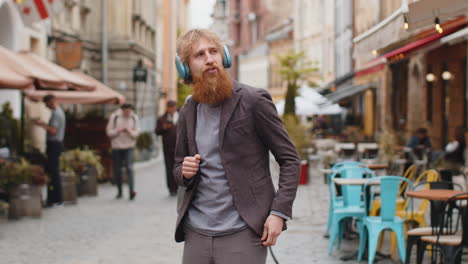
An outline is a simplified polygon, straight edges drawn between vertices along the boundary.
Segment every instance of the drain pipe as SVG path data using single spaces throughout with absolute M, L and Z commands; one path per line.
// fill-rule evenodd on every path
M 102 59 L 102 81 L 106 86 L 110 85 L 108 83 L 108 30 L 107 11 L 108 9 L 107 0 L 103 0 L 101 1 L 102 21 L 102 46 L 101 50 L 102 54 L 101 53 Z M 106 116 L 107 112 L 107 104 L 104 104 L 104 116 Z

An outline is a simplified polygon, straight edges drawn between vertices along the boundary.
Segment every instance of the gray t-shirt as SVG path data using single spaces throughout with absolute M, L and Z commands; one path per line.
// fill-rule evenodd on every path
M 197 232 L 210 236 L 215 236 L 233 233 L 248 227 L 242 219 L 234 205 L 233 200 L 223 166 L 219 148 L 219 130 L 221 110 L 221 106 L 212 107 L 204 104 L 199 104 L 197 108 L 196 141 L 199 153 L 201 157 L 200 170 L 200 174 L 201 178 L 193 201 L 188 211 L 186 222 L 190 228 Z
M 63 142 L 65 131 L 66 123 L 66 119 L 64 111 L 59 107 L 56 107 L 56 109 L 52 111 L 52 114 L 49 121 L 48 125 L 57 128 L 57 132 L 53 135 L 48 132 L 47 135 L 47 140 L 50 141 L 56 141 Z

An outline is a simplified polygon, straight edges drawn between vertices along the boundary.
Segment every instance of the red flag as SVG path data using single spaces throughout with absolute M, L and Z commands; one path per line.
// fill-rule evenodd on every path
M 48 18 L 54 14 L 59 12 L 63 8 L 63 4 L 61 0 L 24 0 L 22 1 L 16 1 L 18 7 L 24 24 L 29 26 L 38 21 L 44 20 Z

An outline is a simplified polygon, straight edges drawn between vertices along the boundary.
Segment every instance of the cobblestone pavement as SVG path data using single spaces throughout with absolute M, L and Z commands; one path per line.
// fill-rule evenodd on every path
M 108 184 L 99 185 L 99 197 L 80 197 L 78 204 L 44 210 L 42 218 L 38 219 L 24 218 L 20 220 L 0 223 L 0 263 L 5 264 L 148 264 L 158 263 L 165 264 L 180 263 L 183 248 L 183 244 L 175 243 L 173 239 L 174 224 L 176 217 L 175 207 L 176 199 L 169 196 L 166 188 L 162 161 L 154 161 L 138 167 L 136 175 L 136 189 L 138 193 L 135 201 L 131 202 L 127 199 L 115 200 L 116 188 Z M 327 253 L 328 241 L 323 236 L 328 205 L 328 192 L 320 175 L 311 170 L 311 181 L 308 185 L 300 186 L 294 208 L 294 218 L 288 222 L 289 230 L 282 234 L 273 250 L 280 264 L 313 263 L 343 263 L 339 259 L 340 255 L 348 254 L 357 248 L 357 241 L 345 241 L 341 251 L 336 250 L 330 258 Z M 273 260 L 268 256 L 267 264 L 274 264 Z M 383 261 L 379 263 L 394 263 Z

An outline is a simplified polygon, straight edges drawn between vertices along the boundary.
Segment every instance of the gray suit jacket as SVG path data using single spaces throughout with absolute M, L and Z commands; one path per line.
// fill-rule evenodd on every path
M 221 113 L 219 140 L 221 157 L 235 206 L 243 220 L 261 237 L 264 223 L 272 209 L 291 217 L 292 213 L 292 205 L 295 198 L 298 185 L 300 162 L 296 150 L 285 129 L 268 92 L 263 89 L 257 89 L 234 81 L 232 97 L 223 102 Z M 198 154 L 195 136 L 197 103 L 190 99 L 180 112 L 178 124 L 176 149 L 175 154 L 174 176 L 179 185 L 186 185 L 182 172 L 182 164 L 184 157 Z M 184 218 L 197 189 L 199 175 L 196 175 L 187 188 L 181 205 L 178 209 L 178 217 L 176 226 L 175 239 L 178 242 L 184 241 Z M 280 166 L 279 189 L 275 191 L 269 168 L 269 151 L 271 151 Z

